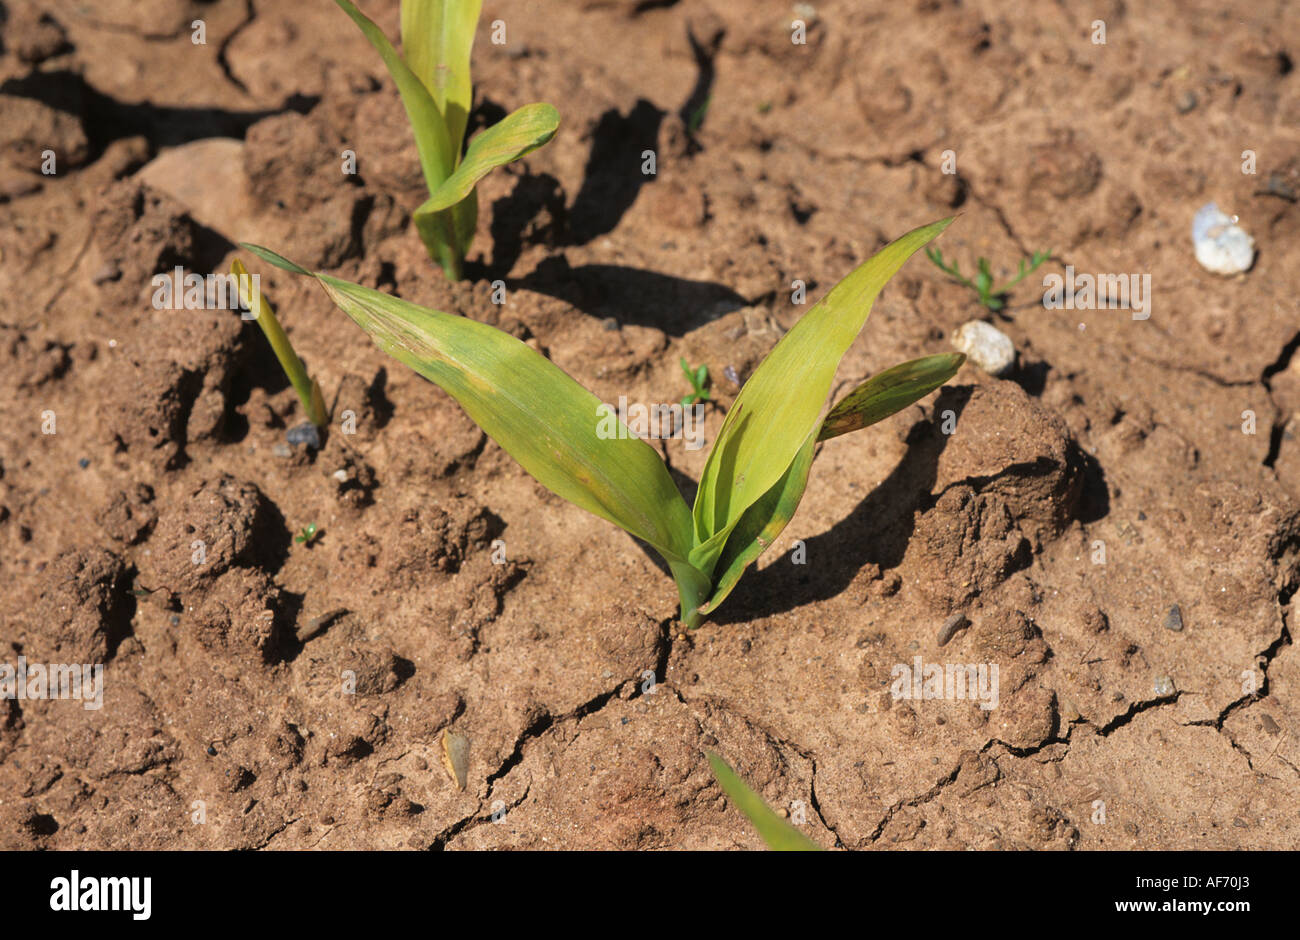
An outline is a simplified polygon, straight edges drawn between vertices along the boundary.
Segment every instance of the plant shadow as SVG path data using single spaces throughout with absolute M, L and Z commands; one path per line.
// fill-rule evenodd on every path
M 725 314 L 749 305 L 749 301 L 732 289 L 714 282 L 698 281 L 619 265 L 589 264 L 572 267 L 563 255 L 544 259 L 529 275 L 506 282 L 510 288 L 523 288 L 560 299 L 589 315 L 603 319 L 612 318 L 621 325 L 632 324 L 654 327 L 675 336 L 680 336 Z

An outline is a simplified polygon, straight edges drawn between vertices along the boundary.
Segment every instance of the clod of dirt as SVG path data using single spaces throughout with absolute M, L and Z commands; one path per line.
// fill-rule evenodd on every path
M 4 46 L 13 51 L 20 60 L 29 64 L 37 64 L 70 49 L 65 29 L 50 13 L 40 11 L 33 3 L 21 2 L 10 6 L 8 18 L 3 27 Z
M 165 511 L 139 560 L 141 585 L 169 600 L 175 597 L 184 599 L 205 588 L 234 565 L 253 566 L 287 543 L 287 532 L 277 533 L 271 510 L 257 486 L 224 474 L 202 484 L 187 497 Z
M 115 259 L 121 267 L 121 277 L 99 284 L 101 294 L 108 305 L 132 310 L 148 306 L 153 296 L 152 278 L 154 274 L 171 273 L 176 266 L 193 268 L 196 258 L 197 229 L 193 220 L 181 205 L 169 197 L 134 180 L 124 180 L 113 184 L 102 194 L 92 220 L 94 242 L 103 260 Z M 93 266 L 96 271 L 102 262 Z
M 321 202 L 321 197 L 357 180 L 344 172 L 344 150 L 348 148 L 343 138 L 321 119 L 292 112 L 286 112 L 268 117 L 250 127 L 245 138 L 242 157 L 251 192 L 260 205 L 292 213 L 306 212 Z
M 157 518 L 157 512 L 153 505 L 154 491 L 148 484 L 141 482 L 129 490 L 118 491 L 107 506 L 96 513 L 95 520 L 110 538 L 124 545 L 133 545 L 142 539 L 151 529 Z
M 1026 534 L 1036 549 L 1048 538 L 1058 535 L 1079 512 L 1083 485 L 1083 456 L 1062 418 L 1012 383 L 1001 382 L 977 386 L 957 416 L 956 431 L 939 457 L 933 492 L 940 493 L 959 483 L 982 495 L 994 495 L 1004 502 L 1018 528 Z
M 504 528 L 504 522 L 487 508 L 467 499 L 458 499 L 447 502 L 447 509 L 429 505 L 413 507 L 405 511 L 397 524 L 397 532 L 383 540 L 383 544 L 391 546 L 391 554 L 383 564 L 389 589 L 411 589 L 426 583 L 430 575 L 457 573 L 471 550 L 483 550 Z
M 89 154 L 89 143 L 81 118 L 82 103 L 79 96 L 70 93 L 55 99 L 56 106 L 32 98 L 0 93 L 0 121 L 5 127 L 5 134 L 0 140 L 0 158 L 24 170 L 34 173 L 44 173 L 47 157 L 53 152 L 55 174 L 84 165 Z
M 4 330 L 0 335 L 0 354 L 7 359 L 3 381 L 5 386 L 15 390 L 29 390 L 38 388 L 62 377 L 72 364 L 69 352 L 71 347 L 52 338 L 42 339 L 19 332 Z
M 239 663 L 259 665 L 272 663 L 280 659 L 285 643 L 284 629 L 279 610 L 281 602 L 279 590 L 264 572 L 245 568 L 232 568 L 216 579 L 192 614 L 194 634 L 204 649 Z
M 109 680 L 105 692 L 105 707 L 99 710 L 86 710 L 79 702 L 53 702 L 47 704 L 58 709 L 57 718 L 32 723 L 30 733 L 36 751 L 82 772 L 91 779 L 102 780 L 114 775 L 139 774 L 168 764 L 180 757 L 176 741 L 164 728 L 164 722 L 153 701 L 145 694 L 132 686 Z
M 37 600 L 26 619 L 29 631 L 24 638 L 24 652 L 30 661 L 88 664 L 103 663 L 110 658 L 118 643 L 130 631 L 130 618 L 134 608 L 127 569 L 121 558 L 101 548 L 84 548 L 63 552 L 40 575 L 37 584 Z

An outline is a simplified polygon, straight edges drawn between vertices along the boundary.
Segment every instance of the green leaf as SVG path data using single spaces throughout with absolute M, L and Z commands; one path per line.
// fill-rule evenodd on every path
M 726 417 L 702 474 L 693 514 L 697 546 L 690 559 L 701 571 L 711 574 L 730 533 L 747 509 L 783 477 L 809 436 L 820 424 L 838 363 L 860 331 L 881 288 L 912 254 L 942 232 L 952 222 L 950 218 L 916 229 L 887 246 L 846 277 L 792 327 L 749 379 Z
M 448 392 L 480 427 L 542 484 L 566 500 L 617 525 L 654 547 L 670 564 L 686 609 L 694 609 L 707 595 L 707 578 L 687 563 L 691 542 L 691 516 L 657 451 L 628 431 L 612 410 L 546 358 L 510 335 L 484 323 L 427 309 L 372 289 L 318 273 L 313 274 L 336 305 L 351 317 L 384 350 Z
M 697 610 L 701 617 L 711 615 L 732 591 L 747 569 L 778 537 L 792 518 L 805 492 L 818 438 L 810 434 L 781 480 L 747 509 L 729 536 L 715 567 L 714 588 L 707 602 Z
M 446 124 L 436 101 L 426 86 L 401 57 L 381 29 L 349 0 L 334 0 L 353 19 L 374 48 L 378 51 L 398 89 L 416 140 L 422 169 L 429 191 L 433 192 L 452 174 L 456 164 L 457 151 L 452 148 Z
M 266 248 L 249 243 L 241 242 L 240 245 L 251 253 L 274 266 L 293 273 L 310 276 L 312 272 L 300 266 L 286 258 Z
M 788 822 L 776 814 L 734 771 L 723 759 L 713 752 L 707 752 L 707 757 L 714 775 L 727 797 L 751 823 L 758 834 L 770 849 L 778 851 L 820 851 L 820 847 Z
M 430 188 L 431 198 L 416 211 L 416 218 L 456 205 L 472 192 L 477 182 L 493 169 L 518 159 L 548 142 L 556 133 L 559 123 L 559 112 L 547 103 L 535 103 L 523 106 L 474 138 L 458 168 L 439 186 Z
M 900 364 L 875 375 L 860 385 L 834 406 L 822 426 L 817 439 L 822 441 L 872 425 L 900 411 L 942 385 L 956 374 L 966 357 L 960 353 L 945 353 L 925 357 Z
M 443 117 L 449 143 L 454 154 L 459 156 L 472 103 L 471 50 L 481 10 L 481 0 L 401 0 L 401 32 L 404 60 L 429 92 Z

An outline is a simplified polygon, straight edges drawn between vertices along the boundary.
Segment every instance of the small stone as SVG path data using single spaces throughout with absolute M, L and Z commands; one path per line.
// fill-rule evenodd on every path
M 1224 276 L 1245 272 L 1252 266 L 1255 254 L 1255 243 L 1253 238 L 1237 225 L 1237 217 L 1229 217 L 1219 210 L 1216 204 L 1212 202 L 1202 207 L 1195 215 L 1192 226 L 1196 260 L 1207 270 Z
M 292 451 L 285 443 L 277 443 L 272 448 L 272 452 L 275 456 L 283 458 L 288 458 L 292 456 Z
M 217 756 L 217 751 L 214 746 L 209 745 L 206 752 L 208 756 Z
M 991 324 L 978 320 L 973 320 L 959 328 L 952 339 L 952 345 L 961 352 L 965 353 L 971 362 L 992 375 L 1001 375 L 1011 368 L 1014 363 L 1016 354 L 1014 345 L 1011 339 Z
M 97 286 L 108 282 L 120 280 L 122 272 L 119 264 L 115 261 L 109 261 L 102 266 L 92 277 L 92 282 Z
M 1175 632 L 1181 632 L 1184 626 L 1182 616 L 1180 605 L 1174 604 L 1169 610 L 1165 616 L 1163 623 L 1164 627 L 1169 630 Z
M 90 459 L 82 457 L 78 460 L 78 464 L 81 469 L 85 469 L 89 467 L 90 463 Z
M 1261 713 L 1261 724 L 1264 731 L 1270 735 L 1275 736 L 1279 734 L 1281 729 L 1272 716 L 1266 713 Z
M 286 431 L 286 439 L 289 444 L 296 446 L 304 443 L 309 450 L 319 450 L 321 445 L 318 429 L 311 422 L 304 422 Z
M 947 619 L 940 629 L 937 639 L 939 647 L 945 646 L 956 634 L 971 623 L 964 613 L 959 612 L 952 615 Z
M 1168 697 L 1173 695 L 1175 691 L 1175 686 L 1172 679 L 1167 676 L 1159 676 L 1154 680 L 1153 687 L 1153 691 L 1156 696 L 1160 698 Z
M 615 331 L 620 328 L 620 324 L 617 318 L 611 316 L 602 320 L 602 326 L 607 331 Z
M 340 483 L 346 483 L 348 479 L 348 475 L 346 469 L 340 468 L 333 473 L 332 475 L 335 480 Z
M 1188 113 L 1196 108 L 1198 103 L 1198 98 L 1194 91 L 1186 90 L 1178 98 L 1176 105 L 1178 112 L 1184 114 Z

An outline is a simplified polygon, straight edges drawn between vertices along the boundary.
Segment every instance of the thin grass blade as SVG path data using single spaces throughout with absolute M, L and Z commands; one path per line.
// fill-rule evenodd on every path
M 751 823 L 760 837 L 770 849 L 778 851 L 820 851 L 820 847 L 788 822 L 776 814 L 735 772 L 724 760 L 715 753 L 707 752 L 707 756 L 714 775 L 727 797 Z

